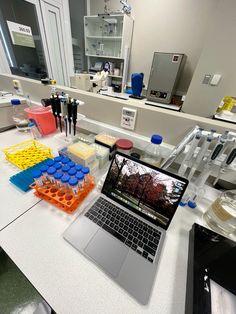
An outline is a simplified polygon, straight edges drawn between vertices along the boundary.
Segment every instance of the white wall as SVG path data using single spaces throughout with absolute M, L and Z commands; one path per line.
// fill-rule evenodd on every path
M 206 39 L 206 43 L 204 47 L 196 69 L 183 107 L 183 110 L 188 113 L 199 115 L 205 117 L 211 116 L 216 110 L 222 98 L 227 95 L 236 96 L 236 69 L 235 65 L 236 51 L 236 43 L 235 39 L 236 29 L 236 0 L 221 0 L 217 8 L 215 16 L 210 25 Z M 221 74 L 222 78 L 218 86 L 202 85 L 202 81 L 205 74 L 215 74 L 213 73 Z
M 130 64 L 129 76 L 135 72 L 144 72 L 144 80 L 147 85 L 154 51 L 173 52 L 184 52 L 187 56 L 187 62 L 178 87 L 178 91 L 186 92 L 188 88 L 203 47 L 205 32 L 214 13 L 214 10 L 219 0 L 180 0 L 176 1 L 172 0 L 143 0 L 139 1 L 135 0 L 127 0 L 132 7 L 132 15 L 135 19 Z M 104 0 L 90 0 L 91 8 L 91 15 L 103 12 L 104 4 Z M 110 0 L 111 8 L 116 10 L 121 8 L 120 0 Z
M 184 136 L 188 131 L 196 125 L 198 125 L 206 130 L 215 129 L 220 133 L 230 130 L 236 133 L 236 125 L 191 115 L 146 105 L 141 101 L 132 99 L 126 100 L 118 99 L 76 89 L 69 88 L 64 86 L 55 86 L 58 91 L 63 91 L 72 97 L 84 101 L 86 105 L 79 108 L 79 113 L 86 115 L 87 118 L 91 119 L 111 125 L 111 126 L 120 127 L 121 113 L 123 107 L 129 107 L 137 110 L 137 115 L 136 124 L 134 132 L 141 135 L 149 137 L 155 133 L 161 134 L 163 136 L 165 143 L 176 145 Z M 15 78 L 20 80 L 25 95 L 29 95 L 32 101 L 40 102 L 41 98 L 45 98 L 49 97 L 52 86 L 42 84 L 38 81 L 26 78 L 19 77 L 11 75 L 2 75 L 0 72 L 0 90 L 13 91 L 12 79 Z

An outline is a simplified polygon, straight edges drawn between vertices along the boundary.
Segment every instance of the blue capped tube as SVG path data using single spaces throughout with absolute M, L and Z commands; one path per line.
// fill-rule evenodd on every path
M 65 173 L 67 173 L 70 169 L 71 168 L 67 165 L 65 165 L 62 167 L 62 171 Z
M 55 183 L 54 175 L 56 171 L 57 170 L 53 167 L 49 167 L 47 171 L 48 177 L 48 179 L 52 182 L 50 183 Z
M 39 186 L 42 186 L 43 185 L 43 181 L 42 172 L 39 170 L 34 170 L 32 173 L 32 175 L 36 184 Z
M 75 168 L 71 168 L 68 172 L 68 176 L 69 174 L 72 178 L 73 177 L 75 176 L 77 172 Z
M 71 160 L 68 164 L 69 167 L 71 168 L 75 167 L 75 163 L 72 161 Z
M 54 160 L 50 159 L 47 161 L 46 160 L 46 164 L 48 167 L 52 167 L 54 164 L 55 163 Z
M 66 174 L 65 174 L 61 177 L 61 181 L 62 187 L 66 190 L 68 190 L 69 186 L 68 188 L 68 183 L 70 179 L 70 176 Z
M 60 163 L 56 163 L 52 166 L 57 170 L 58 170 L 62 168 L 62 165 Z
M 55 163 L 58 163 L 62 161 L 63 157 L 59 156 L 58 156 L 53 159 Z
M 78 180 L 75 178 L 71 178 L 68 183 L 69 183 L 69 187 L 72 191 L 75 196 L 77 196 L 78 192 Z
M 67 157 L 64 157 L 61 161 L 61 163 L 65 165 L 69 163 L 70 161 L 71 160 Z
M 84 181 L 87 182 L 89 181 L 89 177 L 88 176 L 90 171 L 88 167 L 83 167 L 81 171 L 84 175 Z
M 60 188 L 61 185 L 61 179 L 63 176 L 63 172 L 62 171 L 58 171 L 54 174 L 54 178 L 56 182 L 56 183 Z
M 78 181 L 78 188 L 79 190 L 83 190 L 84 186 L 84 174 L 81 172 L 77 172 L 76 176 L 75 177 Z
M 46 165 L 42 165 L 40 168 L 40 170 L 44 178 L 44 181 L 48 180 L 48 178 L 47 171 L 49 167 Z

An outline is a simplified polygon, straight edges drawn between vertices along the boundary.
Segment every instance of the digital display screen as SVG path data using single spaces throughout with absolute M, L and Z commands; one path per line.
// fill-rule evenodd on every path
M 103 192 L 124 205 L 128 205 L 134 211 L 138 214 L 142 213 L 142 216 L 145 216 L 154 223 L 164 227 L 167 227 L 174 214 L 178 204 L 184 192 L 187 183 L 177 179 L 170 174 L 170 175 L 154 169 L 141 163 L 117 154 L 113 161 L 103 187 Z

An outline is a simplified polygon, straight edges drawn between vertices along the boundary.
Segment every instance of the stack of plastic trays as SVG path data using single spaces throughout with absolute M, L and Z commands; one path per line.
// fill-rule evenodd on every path
M 21 169 L 24 170 L 48 158 L 52 157 L 51 149 L 37 141 L 33 140 L 28 140 L 3 149 L 3 151 L 5 154 L 7 160 Z
M 78 189 L 75 193 L 71 188 L 67 187 L 68 185 L 69 177 L 72 178 L 76 178 L 76 175 L 83 167 L 80 165 L 76 164 L 66 157 L 65 158 L 57 157 L 53 160 L 49 160 L 45 163 L 49 167 L 47 172 L 43 173 L 39 179 L 40 180 L 35 179 L 35 182 L 30 186 L 35 189 L 35 195 L 44 200 L 61 209 L 67 213 L 72 214 L 78 207 L 95 186 L 94 177 L 89 174 L 89 168 L 84 167 L 88 172 L 85 171 L 85 175 L 86 179 L 84 181 L 83 187 Z M 55 174 L 62 171 L 64 175 L 59 180 Z M 53 166 L 60 164 L 62 167 L 55 172 L 56 168 Z M 72 169 L 76 169 L 76 171 L 69 171 Z M 61 161 L 57 160 L 61 158 Z M 68 178 L 64 178 L 67 176 Z
M 16 174 L 11 177 L 10 177 L 9 181 L 15 185 L 16 187 L 25 192 L 29 191 L 31 189 L 30 185 L 34 182 L 34 179 L 32 175 L 32 172 L 41 168 L 41 166 L 46 164 L 46 162 L 50 159 L 47 159 L 31 167 Z

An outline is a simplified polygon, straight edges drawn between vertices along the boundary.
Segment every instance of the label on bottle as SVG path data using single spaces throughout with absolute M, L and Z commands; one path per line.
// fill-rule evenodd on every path
M 214 213 L 220 220 L 225 221 L 226 221 L 230 219 L 234 217 L 228 213 L 222 206 L 219 201 L 219 199 L 217 199 L 212 203 L 211 207 Z

